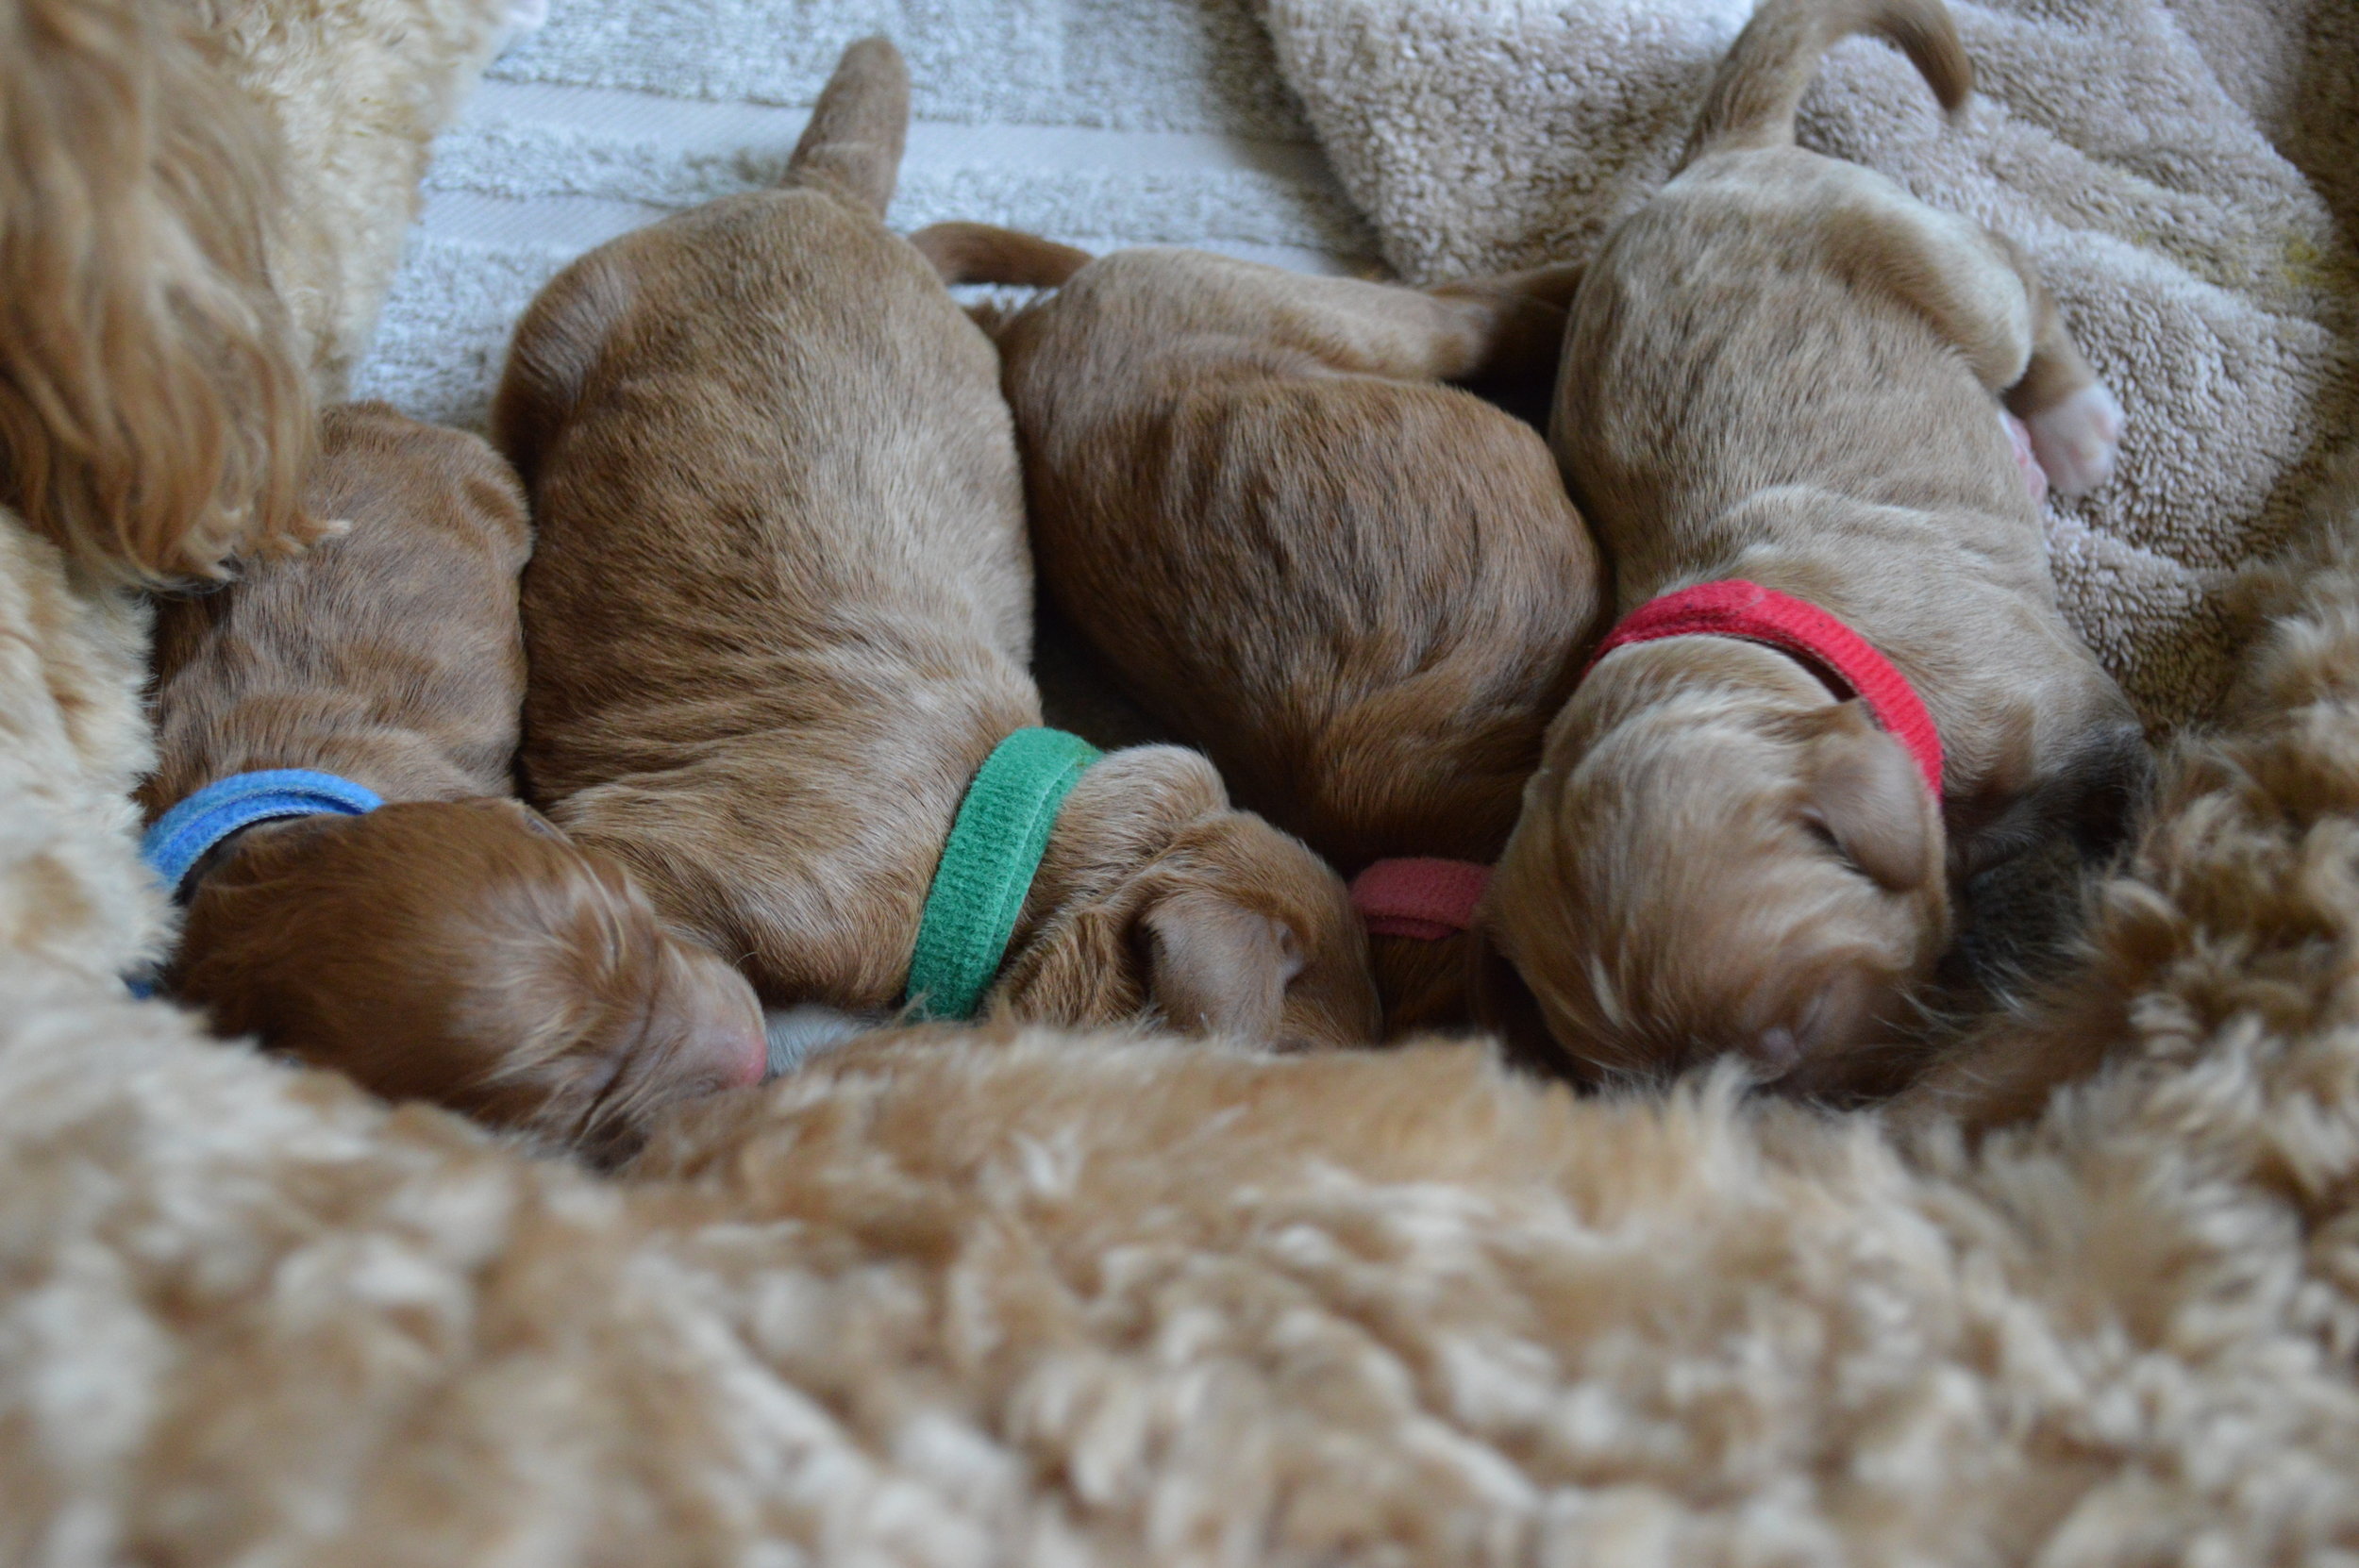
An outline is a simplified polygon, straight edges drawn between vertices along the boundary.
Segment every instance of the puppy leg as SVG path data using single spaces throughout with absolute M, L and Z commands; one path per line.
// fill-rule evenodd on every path
M 1480 365 L 1461 378 L 1472 381 L 1497 382 L 1511 388 L 1523 383 L 1552 384 L 1560 362 L 1569 305 L 1584 272 L 1581 265 L 1566 263 L 1440 285 L 1428 292 L 1437 298 L 1466 302 L 1493 312 L 1481 325 L 1486 340 Z
M 2103 483 L 2111 476 L 2124 424 L 2123 409 L 2070 337 L 2055 302 L 2030 259 L 2011 241 L 1994 232 L 1990 239 L 2019 277 L 2031 304 L 2033 333 L 2030 358 L 2022 375 L 2004 393 L 2006 408 L 2028 425 L 2033 449 L 2050 483 L 2060 493 L 2077 496 Z
M 1218 322 L 1223 334 L 1309 355 L 1330 371 L 1412 380 L 1462 381 L 1502 373 L 1542 352 L 1553 358 L 1564 333 L 1564 311 L 1549 295 L 1570 292 L 1559 270 L 1452 284 L 1427 291 L 1356 279 L 1311 276 L 1218 256 L 1137 251 L 1098 262 L 1100 286 L 1131 287 L 1184 320 Z

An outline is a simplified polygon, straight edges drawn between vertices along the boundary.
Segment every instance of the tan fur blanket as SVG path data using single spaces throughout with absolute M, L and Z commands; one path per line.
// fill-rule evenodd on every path
M 874 1039 L 797 1077 L 679 1120 L 621 1181 L 517 1157 L 438 1111 L 385 1109 L 343 1084 L 206 1042 L 183 1016 L 0 960 L 0 1561 L 75 1563 L 1648 1564 L 2337 1563 L 2359 1538 L 2359 550 L 2355 484 L 2323 564 L 2287 573 L 2295 615 L 2265 643 L 2225 738 L 2186 744 L 2138 860 L 2111 887 L 2081 1014 L 2109 1020 L 2114 1068 L 2031 1127 L 1968 1153 L 1949 1139 L 1899 1150 L 1869 1121 L 1745 1103 L 1709 1083 L 1660 1104 L 1587 1101 L 1503 1074 L 1481 1045 L 1282 1060 L 1177 1043 L 945 1032 Z
M 2355 427 L 2359 260 L 2331 205 L 2359 192 L 2359 22 L 2346 0 L 1951 0 L 1981 81 L 1965 125 L 1951 128 L 1904 59 L 1877 41 L 1838 48 L 1804 106 L 1804 143 L 1882 170 L 1929 202 L 1987 221 L 2024 243 L 2044 270 L 2089 357 L 2122 396 L 2131 423 L 2117 482 L 2080 503 L 2050 502 L 2050 542 L 2067 609 L 2152 721 L 2178 721 L 2205 710 L 2223 688 L 2234 634 L 2214 598 L 2228 566 L 2282 540 L 2317 485 L 2334 439 Z M 1397 269 L 1419 280 L 1580 255 L 1665 177 L 1712 68 L 1750 9 L 1738 0 L 1265 0 L 1280 67 Z

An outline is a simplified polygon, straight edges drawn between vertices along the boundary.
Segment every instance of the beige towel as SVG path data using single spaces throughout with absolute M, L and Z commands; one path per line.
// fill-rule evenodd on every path
M 1981 88 L 1963 125 L 1950 127 L 1905 59 L 1877 40 L 1854 40 L 1834 51 L 1803 108 L 1804 144 L 1885 171 L 1928 202 L 1980 218 L 2025 243 L 2044 270 L 2080 341 L 2127 407 L 2131 425 L 2116 480 L 2080 503 L 2050 502 L 2050 544 L 2067 611 L 2154 722 L 2181 722 L 2210 708 L 2226 677 L 2234 629 L 2217 596 L 2228 567 L 2286 535 L 2316 488 L 2335 440 L 2359 426 L 2351 351 L 2359 270 L 2328 197 L 2359 191 L 2359 120 L 2348 0 L 2318 0 L 2315 18 L 2296 0 L 2189 0 L 2176 12 L 2149 0 L 2001 0 L 1954 8 Z M 1374 221 L 1394 267 L 1422 280 L 1589 253 L 1607 227 L 1665 178 L 1711 70 L 1750 10 L 1735 0 L 1268 0 L 1279 59 L 1354 198 Z

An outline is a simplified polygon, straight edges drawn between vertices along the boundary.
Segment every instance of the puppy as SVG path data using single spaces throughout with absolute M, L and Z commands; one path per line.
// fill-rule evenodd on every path
M 524 588 L 531 675 L 523 764 L 533 794 L 569 833 L 630 863 L 670 918 L 745 961 L 766 1004 L 883 1011 L 903 997 L 931 883 L 970 782 L 1006 737 L 1040 723 L 1039 696 L 1027 672 L 1032 604 L 1016 454 L 991 342 L 961 313 L 921 255 L 881 226 L 906 132 L 907 78 L 896 50 L 875 39 L 851 47 L 821 98 L 781 190 L 726 199 L 609 243 L 559 275 L 521 323 L 494 410 L 496 435 L 530 484 L 542 538 Z M 989 996 L 1017 1017 L 1080 1025 L 1152 1010 L 1178 1027 L 1285 1042 L 1349 1042 L 1373 1035 L 1377 1013 L 1364 954 L 1341 881 L 1299 843 L 1230 807 L 1210 763 L 1175 747 L 1138 747 L 1089 766 L 1057 812 Z
M 391 803 L 361 816 L 310 815 L 247 827 L 197 865 L 172 989 L 207 1009 L 217 1026 L 347 1074 L 388 1097 L 424 1097 L 603 1159 L 627 1151 L 653 1112 L 688 1095 L 759 1079 L 765 1059 L 761 1013 L 747 984 L 714 955 L 670 936 L 620 866 L 566 840 L 508 795 L 525 679 L 516 593 L 530 538 L 514 476 L 480 439 L 416 424 L 377 404 L 331 411 L 308 496 L 319 514 L 349 522 L 348 533 L 209 595 L 165 604 L 159 619 L 157 711 L 160 762 L 142 799 L 154 815 L 217 780 L 259 770 L 315 769 L 365 787 Z
M 1720 68 L 1677 177 L 1611 237 L 1575 294 L 1550 441 L 1615 570 L 1621 611 L 1704 584 L 1703 604 L 1741 593 L 1833 627 L 1798 656 L 1743 635 L 1678 635 L 1609 648 L 1558 717 L 1488 896 L 1482 929 L 1512 966 L 1485 966 L 1485 1010 L 1504 1023 L 1538 1024 L 1591 1076 L 1662 1075 L 1726 1051 L 1802 1092 L 1850 1092 L 1883 1086 L 1913 1006 L 1952 933 L 1951 887 L 2065 830 L 2095 848 L 2112 841 L 2150 764 L 2131 705 L 2059 615 L 2039 523 L 1992 395 L 2025 421 L 2049 479 L 2069 492 L 2107 474 L 2120 418 L 2021 255 L 1980 226 L 1920 206 L 1882 176 L 1793 146 L 1792 114 L 1821 53 L 1848 33 L 1873 29 L 1900 45 L 1953 111 L 1970 92 L 1970 69 L 1940 0 L 1768 0 Z M 1826 641 L 1854 635 L 1867 643 L 1863 675 Z
M 999 330 L 1005 386 L 1017 421 L 1040 574 L 1062 612 L 1105 659 L 1131 696 L 1178 736 L 1205 747 L 1244 802 L 1297 834 L 1348 876 L 1386 859 L 1438 858 L 1489 865 L 1504 845 L 1548 720 L 1563 704 L 1601 606 L 1600 563 L 1545 443 L 1531 426 L 1442 379 L 1543 380 L 1553 372 L 1571 270 L 1426 292 L 1297 274 L 1200 252 L 1144 248 L 1091 261 L 1081 252 L 979 225 L 945 224 L 913 237 L 949 281 L 1062 285 Z M 1370 938 L 1389 1033 L 1465 1022 L 1465 941 L 1394 934 Z

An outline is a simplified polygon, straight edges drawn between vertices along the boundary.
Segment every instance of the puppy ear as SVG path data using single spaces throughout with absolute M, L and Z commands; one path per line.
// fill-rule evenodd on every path
M 1273 1041 L 1280 1026 L 1287 984 L 1305 967 L 1299 936 L 1286 923 L 1205 892 L 1183 892 L 1160 901 L 1144 913 L 1140 922 L 1147 950 L 1147 992 L 1173 1028 L 1186 1033 L 1218 1035 L 1259 1041 Z
M 1882 887 L 1898 892 L 1924 886 L 1935 873 L 1937 829 L 1932 800 L 1914 759 L 1899 742 L 1874 725 L 1861 702 L 1851 699 L 1828 711 L 1809 743 L 1805 764 L 1803 816 L 1826 833 L 1850 860 Z

